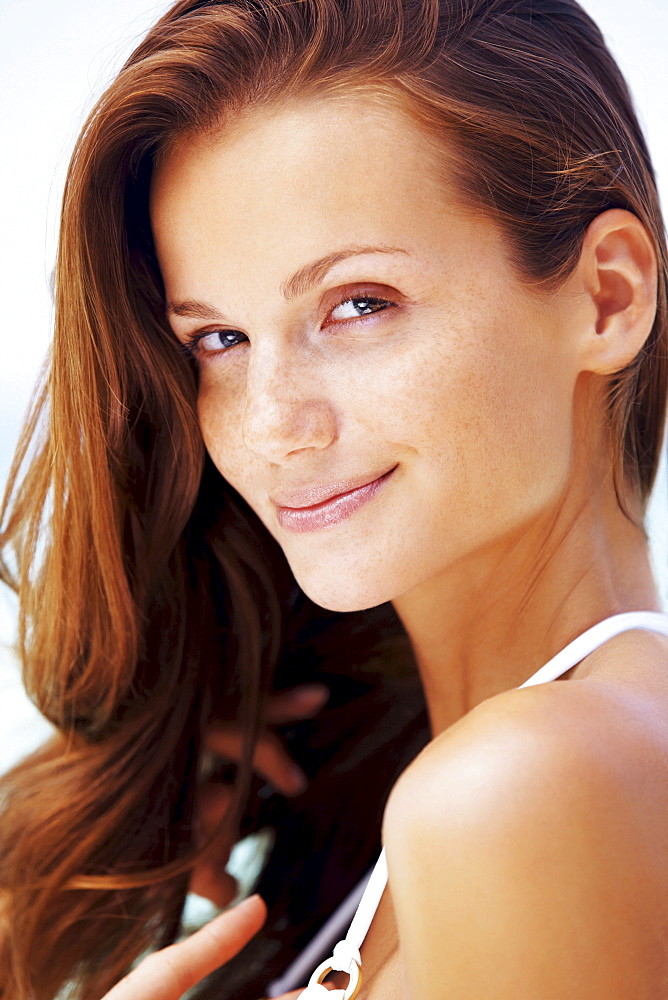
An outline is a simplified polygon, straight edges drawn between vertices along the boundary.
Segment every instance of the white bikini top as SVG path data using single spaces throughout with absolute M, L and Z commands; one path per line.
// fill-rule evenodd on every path
M 377 909 L 388 880 L 388 873 L 384 847 L 369 878 L 346 936 L 334 947 L 332 956 L 321 963 L 313 972 L 307 986 L 299 995 L 299 1000 L 353 1000 L 361 985 L 361 959 L 360 950 Z M 525 687 L 554 680 L 574 666 L 609 639 L 625 631 L 639 628 L 651 630 L 668 636 L 668 613 L 637 611 L 614 615 L 596 624 L 577 637 L 545 664 L 519 687 Z M 329 990 L 321 983 L 331 971 L 347 972 L 351 978 L 345 989 Z

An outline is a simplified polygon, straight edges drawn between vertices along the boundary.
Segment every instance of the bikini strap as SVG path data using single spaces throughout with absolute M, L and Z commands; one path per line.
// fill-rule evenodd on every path
M 298 1000 L 340 1000 L 354 1000 L 361 985 L 361 960 L 360 949 L 375 915 L 388 880 L 388 872 L 384 846 L 370 876 L 364 892 L 345 938 L 336 945 L 330 958 L 324 961 L 314 970 L 307 986 L 299 995 Z M 332 971 L 348 972 L 350 979 L 348 985 L 344 990 L 328 990 L 322 984 L 322 980 Z
M 625 631 L 639 628 L 657 632 L 668 636 L 668 614 L 660 612 L 646 611 L 637 611 L 616 614 L 597 623 L 578 636 L 546 663 L 519 687 L 525 687 L 554 680 L 578 663 L 609 639 Z

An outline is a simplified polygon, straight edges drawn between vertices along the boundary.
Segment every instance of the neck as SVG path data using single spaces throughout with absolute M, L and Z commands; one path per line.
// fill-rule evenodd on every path
M 661 610 L 645 534 L 625 517 L 618 505 L 610 477 L 597 488 L 578 491 L 571 483 L 560 500 L 529 523 L 466 558 L 396 599 L 393 604 L 411 640 L 424 688 L 434 737 L 485 699 L 520 684 L 577 635 L 608 615 L 631 610 Z

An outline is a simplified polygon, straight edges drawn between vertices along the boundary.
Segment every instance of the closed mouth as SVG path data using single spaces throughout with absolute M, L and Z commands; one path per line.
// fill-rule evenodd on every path
M 275 506 L 288 510 L 312 510 L 317 509 L 338 498 L 354 492 L 359 489 L 386 478 L 396 467 L 396 465 L 383 472 L 321 485 L 311 485 L 289 492 L 274 494 L 271 499 Z

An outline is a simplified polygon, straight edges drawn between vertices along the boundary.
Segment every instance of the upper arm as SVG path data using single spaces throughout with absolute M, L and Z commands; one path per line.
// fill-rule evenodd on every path
M 652 925 L 658 911 L 648 901 L 653 880 L 651 833 L 644 822 L 641 792 L 627 779 L 616 757 L 559 723 L 558 712 L 545 717 L 542 698 L 502 703 L 514 710 L 504 715 L 497 704 L 478 711 L 474 721 L 434 744 L 397 783 L 386 808 L 383 830 L 408 1000 L 602 1000 L 656 997 L 657 969 L 666 958 L 661 936 L 665 928 Z

